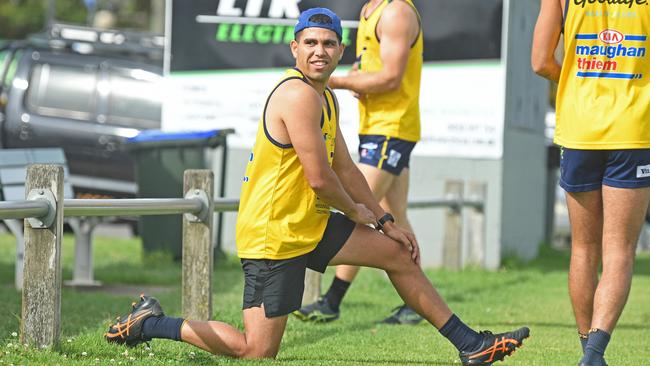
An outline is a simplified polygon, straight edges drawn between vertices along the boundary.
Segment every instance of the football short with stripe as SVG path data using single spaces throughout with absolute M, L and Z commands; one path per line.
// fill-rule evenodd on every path
M 373 166 L 395 175 L 399 176 L 404 168 L 408 168 L 412 151 L 417 143 L 382 135 L 359 135 L 359 163 Z

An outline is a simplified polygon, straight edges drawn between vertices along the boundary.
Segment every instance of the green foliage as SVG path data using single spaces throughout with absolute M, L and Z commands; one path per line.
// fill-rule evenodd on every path
M 180 265 L 162 257 L 156 261 L 144 257 L 138 240 L 96 237 L 94 248 L 95 275 L 105 286 L 94 290 L 62 289 L 62 343 L 54 350 L 33 350 L 18 344 L 21 295 L 13 289 L 13 263 L 15 242 L 12 236 L 0 235 L 0 364 L 45 365 L 278 365 L 270 361 L 240 361 L 212 355 L 182 343 L 154 339 L 151 350 L 142 346 L 132 349 L 107 344 L 101 337 L 112 318 L 127 311 L 140 290 L 158 297 L 168 315 L 179 316 L 181 309 L 180 286 Z M 527 263 L 513 261 L 496 272 L 473 269 L 463 271 L 433 270 L 425 271 L 453 310 L 468 324 L 479 329 L 503 331 L 524 325 L 530 326 L 532 336 L 520 350 L 502 365 L 535 366 L 576 365 L 580 356 L 580 349 L 567 290 L 567 253 L 545 247 L 540 250 L 540 258 Z M 390 326 L 377 324 L 400 300 L 382 272 L 364 269 L 350 290 L 341 308 L 342 318 L 330 324 L 314 325 L 290 318 L 279 357 L 282 365 L 458 365 L 457 354 L 451 345 L 427 323 L 416 326 Z M 650 355 L 650 332 L 647 325 L 650 321 L 650 290 L 650 255 L 644 254 L 638 258 L 630 299 L 608 349 L 607 358 L 610 365 L 646 365 Z M 230 323 L 241 329 L 242 273 L 237 258 L 229 257 L 215 264 L 213 288 L 214 318 Z M 72 278 L 73 238 L 65 235 L 62 256 L 64 280 Z M 323 281 L 323 287 L 329 285 L 333 274 L 330 268 Z
M 30 0 L 18 2 L 5 0 L 0 3 L 0 37 L 10 39 L 17 39 L 24 38 L 25 35 L 41 29 L 44 22 L 44 6 L 45 2 L 37 0 Z
M 82 0 L 0 0 L 0 39 L 23 39 L 28 35 L 42 31 L 46 27 L 49 2 L 54 1 L 56 10 L 55 21 L 65 23 L 87 25 L 88 12 Z M 161 0 L 98 0 L 96 10 L 107 10 L 113 12 L 117 18 L 116 28 L 149 29 L 149 14 L 151 1 L 163 1 Z
M 28 35 L 43 30 L 46 23 L 48 5 L 48 1 L 40 0 L 0 0 L 0 38 L 13 39 L 23 39 Z M 56 12 L 58 16 L 58 20 L 73 23 L 84 23 L 86 15 L 86 10 L 82 0 L 58 0 L 56 3 Z

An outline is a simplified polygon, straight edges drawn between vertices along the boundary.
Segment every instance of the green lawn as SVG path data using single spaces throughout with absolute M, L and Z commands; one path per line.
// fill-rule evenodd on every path
M 108 287 L 102 290 L 82 291 L 64 288 L 62 294 L 62 337 L 59 349 L 35 351 L 16 344 L 18 340 L 13 334 L 19 331 L 21 296 L 13 288 L 14 238 L 0 234 L 0 365 L 97 365 L 180 365 L 263 364 L 272 362 L 245 362 L 214 356 L 181 343 L 154 340 L 151 351 L 142 347 L 128 349 L 104 343 L 102 335 L 111 319 L 127 310 L 141 287 L 160 299 L 167 314 L 179 316 L 180 310 L 180 266 L 160 257 L 143 260 L 139 242 L 132 240 L 95 238 L 95 275 Z M 426 272 L 457 314 L 473 327 L 502 331 L 524 325 L 531 327 L 532 338 L 505 365 L 576 365 L 580 355 L 576 331 L 573 324 L 566 286 L 568 254 L 544 248 L 540 259 L 526 265 L 510 260 L 498 273 L 472 269 L 461 272 L 434 270 Z M 331 324 L 313 325 L 290 319 L 278 359 L 284 364 L 299 365 L 447 365 L 459 364 L 453 347 L 431 327 L 425 324 L 414 326 L 388 326 L 375 324 L 400 301 L 383 274 L 373 270 L 364 270 L 352 287 L 342 307 L 342 319 Z M 607 359 L 611 365 L 649 365 L 650 354 L 650 255 L 646 254 L 639 257 L 630 300 L 608 350 Z M 214 318 L 241 326 L 241 271 L 236 257 L 217 262 L 214 277 Z M 64 279 L 71 279 L 73 246 L 71 237 L 65 237 L 63 254 Z M 325 277 L 325 287 L 330 283 L 331 270 Z

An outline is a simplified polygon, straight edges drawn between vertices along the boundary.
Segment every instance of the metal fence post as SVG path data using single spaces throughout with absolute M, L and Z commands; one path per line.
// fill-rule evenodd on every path
M 445 229 L 443 243 L 443 266 L 452 269 L 460 269 L 461 265 L 462 251 L 462 227 L 461 206 L 458 204 L 448 207 L 445 218 Z M 463 193 L 463 183 L 458 181 L 449 181 L 445 183 L 445 198 L 461 201 Z
M 65 285 L 72 286 L 98 286 L 102 284 L 98 281 L 94 281 L 93 264 L 93 254 L 92 237 L 93 231 L 100 221 L 100 219 L 95 217 L 79 218 L 74 217 L 68 220 L 69 225 L 74 229 L 75 239 L 75 255 L 73 277 L 72 281 L 66 281 Z
M 213 268 L 212 235 L 214 195 L 214 176 L 211 170 L 186 170 L 184 174 L 184 186 L 185 198 L 201 199 L 204 203 L 204 209 L 198 214 L 185 214 L 183 220 L 182 279 L 182 313 L 185 318 L 197 320 L 209 320 L 212 316 L 212 278 Z
M 12 219 L 3 220 L 10 231 L 16 238 L 16 251 L 15 274 L 15 287 L 18 291 L 22 290 L 23 282 L 24 256 L 25 247 L 24 246 L 24 228 L 22 222 L 24 220 Z
M 35 219 L 25 219 L 24 228 L 25 236 L 24 277 L 22 297 L 21 342 L 43 347 L 53 346 L 58 342 L 60 334 L 61 274 L 60 258 L 61 254 L 61 238 L 63 231 L 63 167 L 59 165 L 50 165 L 36 164 L 29 166 L 27 170 L 26 193 L 27 199 L 46 199 L 50 205 L 50 212 L 46 217 Z
M 306 269 L 304 284 L 305 286 L 302 299 L 302 304 L 305 305 L 312 303 L 318 300 L 321 292 L 321 279 L 322 275 L 318 272 L 310 269 Z

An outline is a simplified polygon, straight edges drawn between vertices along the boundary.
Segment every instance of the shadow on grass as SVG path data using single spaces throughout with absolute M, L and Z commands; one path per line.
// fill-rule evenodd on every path
M 505 257 L 502 261 L 502 265 L 505 269 L 518 271 L 521 270 L 535 270 L 543 273 L 556 272 L 567 272 L 569 268 L 570 256 L 570 250 L 560 250 L 554 249 L 547 245 L 540 246 L 538 256 L 534 259 L 527 262 L 513 256 Z
M 294 328 L 287 331 L 295 332 L 299 331 L 304 335 L 296 336 L 294 332 L 294 338 L 289 341 L 285 341 L 285 347 L 301 347 L 310 345 L 321 341 L 325 339 L 349 332 L 364 332 L 375 327 L 372 323 L 365 321 L 349 321 L 347 322 L 338 322 L 335 324 L 318 324 L 307 322 L 302 322 L 303 325 L 300 330 Z
M 125 314 L 130 308 L 131 302 L 137 300 L 138 294 L 144 292 L 160 299 L 166 312 L 172 314 L 180 314 L 181 297 L 180 292 L 181 283 L 180 264 L 164 263 L 146 266 L 117 263 L 116 264 L 102 265 L 95 268 L 95 278 L 103 282 L 104 286 L 84 289 L 64 286 L 62 290 L 61 301 L 62 334 L 66 336 L 74 336 L 89 330 L 103 329 L 115 316 Z M 19 330 L 22 298 L 21 293 L 14 288 L 14 263 L 0 262 L 0 334 L 7 334 Z M 236 260 L 231 258 L 220 260 L 216 263 L 213 275 L 213 294 L 237 292 L 236 288 L 241 286 L 242 279 L 241 268 Z M 64 281 L 72 278 L 72 271 L 66 268 L 63 272 Z
M 109 319 L 113 318 L 117 315 L 125 312 L 129 309 L 132 296 L 118 296 L 102 293 L 82 293 L 65 287 L 61 294 L 61 318 L 62 334 L 67 337 L 77 335 L 89 330 L 95 330 L 107 324 Z M 11 286 L 5 286 L 0 291 L 0 335 L 5 335 L 19 330 L 21 313 L 21 293 L 17 291 Z
M 375 359 L 361 358 L 337 358 L 330 361 L 343 362 L 353 364 L 369 364 L 373 365 L 380 364 L 409 365 L 449 365 L 449 362 L 433 361 L 398 359 L 390 360 L 392 359 L 379 358 Z M 318 358 L 319 359 L 300 357 L 285 357 L 287 358 L 282 358 L 278 361 L 295 362 L 300 362 L 306 364 L 319 364 L 328 359 Z
M 484 283 L 477 283 L 473 286 L 466 286 L 461 289 L 450 288 L 446 289 L 445 300 L 449 303 L 455 302 L 456 303 L 461 303 L 469 301 L 474 301 L 478 298 L 480 298 L 484 295 L 492 296 L 500 290 L 505 287 L 521 285 L 525 281 L 527 280 L 528 276 L 519 276 L 511 275 L 505 280 L 496 282 L 492 285 L 487 285 Z
M 507 329 L 520 326 L 525 326 L 529 327 L 534 330 L 535 327 L 564 328 L 574 330 L 575 330 L 576 326 L 572 323 L 548 322 L 529 322 L 523 321 L 515 323 L 507 322 L 485 322 L 481 321 L 480 323 L 481 327 L 491 327 Z M 623 323 L 616 324 L 616 329 L 627 330 L 645 330 L 648 328 L 647 325 Z
M 554 249 L 546 245 L 540 246 L 538 257 L 530 261 L 526 262 L 513 257 L 508 257 L 503 259 L 503 267 L 509 270 L 536 270 L 543 273 L 558 272 L 568 272 L 570 260 L 570 249 L 562 250 Z M 636 257 L 634 275 L 641 276 L 650 276 L 650 254 L 646 253 L 642 253 Z
M 145 261 L 145 263 L 132 264 L 120 262 L 109 264 L 95 265 L 94 270 L 94 279 L 108 285 L 118 285 L 122 284 L 135 286 L 140 285 L 157 286 L 181 286 L 181 263 L 163 261 L 155 263 Z M 241 267 L 237 259 L 232 257 L 218 259 L 214 264 L 213 280 L 214 291 L 227 291 L 232 288 L 239 286 L 243 278 Z M 13 262 L 0 262 L 0 285 L 13 285 L 15 276 L 15 266 Z M 64 282 L 72 279 L 73 270 L 71 265 L 65 265 L 62 269 L 62 278 Z
M 15 275 L 15 267 L 14 263 L 0 262 L 0 284 L 4 285 L 7 284 L 12 284 L 13 286 Z

